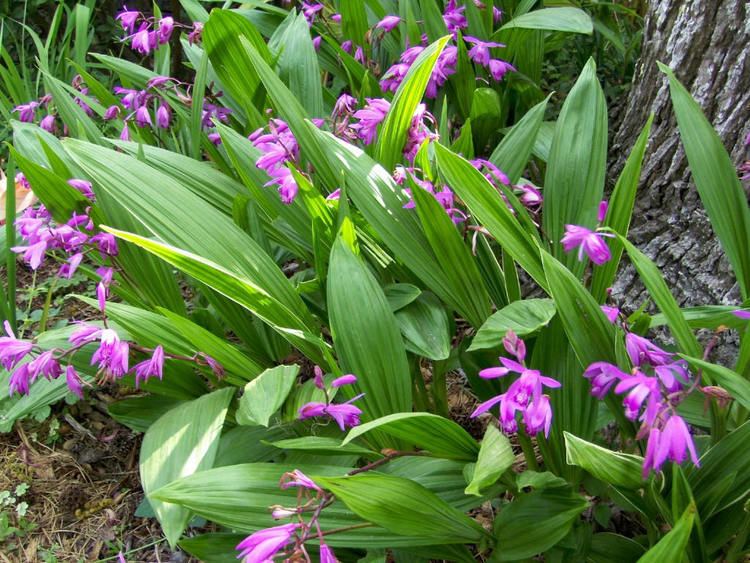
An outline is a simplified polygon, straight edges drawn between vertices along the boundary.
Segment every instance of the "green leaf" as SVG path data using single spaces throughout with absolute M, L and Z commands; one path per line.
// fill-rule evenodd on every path
M 640 563 L 660 563 L 675 560 L 676 555 L 679 559 L 685 554 L 695 518 L 695 506 L 691 505 L 685 511 L 672 530 L 668 533 L 654 546 L 647 551 L 638 561 Z
M 712 225 L 733 268 L 742 292 L 743 300 L 750 296 L 750 213 L 745 192 L 738 178 L 734 164 L 713 127 L 704 115 L 699 105 L 677 79 L 672 71 L 664 65 L 660 65 L 661 70 L 669 77 L 670 92 L 679 130 L 696 187 Z
M 746 409 L 750 410 L 750 382 L 734 371 L 723 366 L 685 355 L 679 354 L 684 359 L 696 370 L 702 370 L 704 377 L 709 376 L 710 384 L 719 386 L 724 389 L 741 405 Z
M 654 116 L 652 114 L 643 128 L 630 153 L 616 184 L 609 202 L 608 211 L 603 224 L 622 236 L 627 237 L 637 191 L 639 184 L 643 160 Z M 612 255 L 612 259 L 594 270 L 591 293 L 601 303 L 606 297 L 607 288 L 611 287 L 617 273 L 622 252 L 622 244 L 616 239 L 607 239 Z
M 228 533 L 208 533 L 184 539 L 179 542 L 179 547 L 200 561 L 207 563 L 237 563 L 235 547 L 239 543 L 246 537 L 245 535 Z
M 495 483 L 500 476 L 513 464 L 515 457 L 509 439 L 497 429 L 494 425 L 490 424 L 487 428 L 480 449 L 471 481 L 464 491 L 468 495 L 479 495 L 481 490 Z
M 282 80 L 289 85 L 290 90 L 302 104 L 310 117 L 324 117 L 320 69 L 318 63 L 318 59 L 310 35 L 310 28 L 302 12 L 296 14 L 293 10 L 269 40 L 269 48 L 278 53 L 277 68 Z
M 469 250 L 454 223 L 434 195 L 419 187 L 410 178 L 411 191 L 416 207 L 416 211 L 427 239 L 437 260 L 437 266 L 449 278 L 455 293 L 454 299 L 458 302 L 470 306 L 469 310 L 464 309 L 464 313 L 468 315 L 467 320 L 473 325 L 478 325 L 490 315 L 490 300 L 478 267 Z
M 305 437 L 287 439 L 273 442 L 272 446 L 285 450 L 309 452 L 318 455 L 333 455 L 354 454 L 358 456 L 381 458 L 381 455 L 371 450 L 352 443 L 344 444 L 340 439 L 318 436 L 303 436 Z
M 444 458 L 474 461 L 479 451 L 476 441 L 460 426 L 451 420 L 430 413 L 420 412 L 415 413 L 403 412 L 379 418 L 352 428 L 342 444 L 347 444 L 353 440 L 371 431 L 376 430 L 388 434 L 429 452 L 433 455 Z
M 618 235 L 618 240 L 622 243 L 641 279 L 648 290 L 649 294 L 666 318 L 672 334 L 683 352 L 691 356 L 701 356 L 702 348 L 694 334 L 690 328 L 670 290 L 654 262 L 623 237 Z
M 513 184 L 517 183 L 521 177 L 531 155 L 541 128 L 549 97 L 530 109 L 511 129 L 494 150 L 489 158 L 491 162 L 505 173 Z
M 137 432 L 144 432 L 157 420 L 165 413 L 183 402 L 178 399 L 157 395 L 147 395 L 139 397 L 130 398 L 110 403 L 107 407 L 107 411 L 113 419 Z
M 395 316 L 405 341 L 405 346 L 407 350 L 415 354 L 434 360 L 443 360 L 449 357 L 451 350 L 451 336 L 449 330 L 449 320 L 444 308 L 438 299 L 432 293 L 422 293 L 415 301 L 397 311 Z
M 635 540 L 613 533 L 606 532 L 594 534 L 591 541 L 591 550 L 589 555 L 594 563 L 634 563 L 645 553 L 645 548 Z
M 510 561 L 528 558 L 545 551 L 552 547 L 568 534 L 575 520 L 589 505 L 583 497 L 572 492 L 567 487 L 538 490 L 518 496 L 513 502 L 504 506 L 495 521 L 495 535 L 497 542 L 497 547 L 493 553 L 490 561 Z
M 506 204 L 492 184 L 466 160 L 439 144 L 434 145 L 440 173 L 448 184 L 460 196 L 471 212 L 492 235 L 509 255 L 543 288 L 547 287 L 546 279 L 543 272 L 538 247 L 533 236 L 526 232 L 508 209 Z
M 365 415 L 374 418 L 395 412 L 411 410 L 411 380 L 405 350 L 395 318 L 379 284 L 361 260 L 349 248 L 340 236 L 334 244 L 331 255 L 327 291 L 330 325 L 334 343 L 343 371 L 358 376 L 357 391 L 366 393 L 363 399 Z
M 549 254 L 543 251 L 542 258 L 547 276 L 551 295 L 555 302 L 558 314 L 570 342 L 582 366 L 586 366 L 598 361 L 616 361 L 614 354 L 614 329 L 594 299 L 577 278 L 566 268 Z
M 695 492 L 696 504 L 705 521 L 714 514 L 735 503 L 742 501 L 750 491 L 750 449 L 746 448 L 750 437 L 750 420 L 728 434 L 706 452 L 700 459 L 701 464 L 700 468 L 693 468 L 688 471 L 688 479 L 691 489 Z M 717 484 L 722 484 L 720 488 L 721 494 L 717 495 L 717 491 L 712 488 Z M 731 459 L 731 463 L 726 462 Z
M 534 333 L 549 323 L 556 313 L 555 305 L 553 299 L 545 299 L 531 298 L 513 302 L 494 313 L 481 327 L 473 339 L 468 351 L 490 348 L 494 348 L 500 346 L 505 335 L 510 330 L 522 337 Z
M 153 424 L 145 434 L 140 454 L 140 475 L 143 489 L 154 511 L 171 546 L 175 546 L 190 518 L 190 511 L 186 508 L 151 497 L 151 493 L 174 480 L 211 468 L 217 451 L 218 439 L 234 390 L 230 388 L 217 391 L 179 406 L 168 412 Z
M 593 228 L 596 223 L 598 206 L 603 196 L 607 149 L 607 111 L 605 98 L 597 77 L 595 62 L 590 58 L 564 103 L 556 127 L 546 172 L 544 188 L 543 225 L 546 238 L 552 242 L 553 254 L 559 260 L 564 254 L 560 241 L 563 236 L 566 224 L 573 224 Z M 563 261 L 580 276 L 585 266 L 584 262 L 578 262 L 576 255 L 572 253 L 567 255 Z
M 392 102 L 391 107 L 380 128 L 376 148 L 376 159 L 387 170 L 392 170 L 402 159 L 401 153 L 407 138 L 407 133 L 411 125 L 416 110 L 424 95 L 426 87 L 438 58 L 450 38 L 446 36 L 428 46 L 417 58 L 411 66 L 404 79 L 398 88 Z
M 316 482 L 333 493 L 356 514 L 365 520 L 373 522 L 396 534 L 421 538 L 429 538 L 434 544 L 465 543 L 478 541 L 484 534 L 482 527 L 476 522 L 448 504 L 428 489 L 411 480 L 384 474 L 364 473 L 345 477 L 331 478 L 314 478 Z
M 266 125 L 254 103 L 254 99 L 260 80 L 253 63 L 249 61 L 242 45 L 243 39 L 253 45 L 256 55 L 267 63 L 272 59 L 267 45 L 260 34 L 250 21 L 239 14 L 228 10 L 213 10 L 202 31 L 202 44 L 216 73 L 231 96 L 242 106 L 250 125 L 259 126 Z
M 268 427 L 271 416 L 282 406 L 294 385 L 299 369 L 299 365 L 282 365 L 267 370 L 245 385 L 243 394 L 240 401 L 236 416 L 238 425 L 257 425 Z
M 279 301 L 275 299 L 267 292 L 252 281 L 196 254 L 137 235 L 102 226 L 102 229 L 113 234 L 120 239 L 130 242 L 152 253 L 256 314 L 262 320 L 270 325 L 293 344 L 297 346 L 312 358 L 324 362 L 321 355 L 322 341 L 311 333 L 303 320 Z
M 615 452 L 584 440 L 564 431 L 566 450 L 566 462 L 584 469 L 598 479 L 606 483 L 630 489 L 638 489 L 643 487 L 644 481 L 642 474 L 643 458 L 633 455 Z
M 501 30 L 516 28 L 545 30 L 587 34 L 593 34 L 593 23 L 590 16 L 584 11 L 578 8 L 570 7 L 559 7 L 555 8 L 545 8 L 529 12 L 513 18 L 509 22 L 502 26 Z
M 408 305 L 418 298 L 422 291 L 416 286 L 404 283 L 396 283 L 385 286 L 383 289 L 385 296 L 393 312 L 397 311 Z

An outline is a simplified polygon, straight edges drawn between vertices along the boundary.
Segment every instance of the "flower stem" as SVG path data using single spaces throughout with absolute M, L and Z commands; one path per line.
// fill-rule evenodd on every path
M 524 429 L 519 428 L 517 435 L 519 443 L 521 447 L 526 460 L 528 469 L 534 471 L 538 471 L 539 467 L 536 458 L 536 454 L 530 438 L 526 433 Z

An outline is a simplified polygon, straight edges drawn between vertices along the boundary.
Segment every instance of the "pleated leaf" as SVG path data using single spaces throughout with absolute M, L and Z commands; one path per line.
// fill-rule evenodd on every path
M 471 481 L 465 490 L 465 494 L 479 495 L 481 490 L 495 483 L 500 476 L 515 462 L 515 456 L 509 439 L 490 423 L 485 433 L 474 469 Z
M 509 330 L 522 337 L 533 333 L 547 325 L 555 315 L 556 311 L 554 300 L 548 299 L 529 298 L 511 303 L 493 314 L 481 327 L 472 341 L 469 351 L 498 347 Z
M 681 559 L 686 552 L 696 515 L 696 510 L 694 505 L 690 505 L 685 511 L 673 528 L 639 559 L 639 563 L 662 563 L 666 561 L 671 561 L 677 558 Z
M 327 294 L 329 318 L 335 349 L 344 372 L 355 374 L 358 378 L 356 391 L 365 393 L 362 403 L 366 418 L 373 418 L 411 409 L 411 378 L 404 347 L 396 320 L 380 286 L 361 259 L 352 252 L 342 238 L 338 238 L 332 249 L 328 275 Z
M 634 455 L 619 453 L 586 441 L 564 431 L 566 450 L 566 460 L 568 464 L 583 468 L 595 477 L 606 483 L 631 489 L 641 488 L 644 484 L 642 473 L 643 458 Z
M 715 130 L 704 115 L 700 107 L 670 69 L 660 64 L 661 70 L 668 76 L 672 101 L 680 133 L 695 184 L 706 212 L 737 277 L 744 300 L 750 296 L 750 214 L 746 194 L 738 178 L 735 167 Z
M 535 10 L 513 18 L 500 29 L 504 30 L 514 28 L 533 29 L 588 34 L 593 34 L 593 23 L 590 16 L 584 11 L 578 8 L 570 7 L 558 7 L 556 8 L 546 8 Z
M 140 476 L 143 489 L 171 546 L 176 544 L 190 518 L 190 512 L 187 508 L 150 497 L 152 492 L 175 480 L 212 467 L 218 446 L 218 440 L 230 400 L 234 392 L 233 387 L 209 394 L 169 411 L 153 424 L 145 434 L 140 454 Z
M 299 369 L 299 365 L 282 365 L 267 370 L 245 385 L 236 415 L 237 423 L 243 425 L 268 427 L 271 417 L 281 407 L 294 386 Z

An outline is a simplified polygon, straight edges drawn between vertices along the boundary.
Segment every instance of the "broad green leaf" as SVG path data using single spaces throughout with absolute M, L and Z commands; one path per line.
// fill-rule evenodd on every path
M 393 312 L 397 311 L 408 305 L 418 298 L 422 291 L 416 286 L 404 283 L 395 283 L 383 287 L 384 294 Z
M 464 491 L 468 495 L 479 495 L 481 490 L 495 483 L 500 476 L 513 464 L 515 457 L 509 439 L 490 423 L 483 438 L 471 481 Z
M 202 31 L 202 44 L 216 73 L 233 98 L 241 105 L 250 124 L 256 126 L 264 125 L 263 120 L 253 100 L 261 80 L 254 66 L 247 58 L 241 42 L 243 38 L 254 46 L 256 55 L 264 61 L 270 62 L 271 56 L 268 47 L 258 31 L 249 20 L 230 10 L 213 10 Z
M 310 452 L 316 455 L 331 455 L 354 454 L 359 456 L 381 458 L 381 455 L 371 450 L 352 443 L 348 443 L 344 444 L 340 439 L 317 436 L 303 436 L 305 437 L 287 439 L 273 442 L 274 447 L 285 450 Z
M 466 160 L 439 144 L 435 144 L 435 151 L 440 171 L 446 182 L 459 195 L 471 212 L 492 235 L 508 254 L 543 288 L 547 287 L 546 279 L 543 272 L 538 248 L 532 235 L 524 231 L 522 227 L 508 209 L 505 202 L 491 183 Z
M 151 497 L 151 493 L 177 479 L 211 468 L 217 451 L 219 435 L 235 389 L 230 388 L 217 391 L 179 406 L 168 412 L 153 424 L 145 434 L 140 454 L 140 476 L 143 489 L 154 511 L 171 546 L 175 546 L 190 518 L 190 511 L 183 507 Z
M 688 470 L 688 480 L 691 488 L 695 493 L 696 502 L 698 509 L 706 521 L 715 513 L 720 511 L 733 504 L 744 500 L 750 491 L 750 449 L 746 448 L 750 437 L 750 420 L 728 434 L 706 452 L 700 459 L 701 467 Z M 721 484 L 721 494 L 717 494 L 717 490 L 712 490 L 716 484 Z M 731 459 L 731 463 L 726 462 Z
M 696 370 L 701 370 L 704 377 L 708 376 L 710 383 L 721 387 L 727 391 L 736 401 L 746 409 L 750 410 L 750 382 L 734 371 L 723 366 L 700 359 L 681 354 L 680 356 L 684 359 Z
M 452 507 L 428 489 L 411 480 L 384 474 L 364 473 L 356 475 L 335 478 L 327 477 L 316 479 L 319 484 L 333 493 L 355 513 L 365 520 L 373 522 L 396 534 L 421 538 L 430 538 L 434 544 L 477 542 L 484 534 L 482 527 L 476 522 L 458 510 Z
M 603 225 L 610 228 L 615 232 L 627 237 L 637 191 L 639 184 L 643 160 L 654 116 L 650 115 L 648 120 L 635 143 L 628 157 L 624 167 L 618 179 L 609 202 L 608 211 Z M 616 239 L 609 238 L 607 242 L 612 254 L 611 260 L 595 269 L 593 276 L 591 293 L 600 303 L 605 299 L 607 290 L 613 283 L 618 269 L 623 248 L 620 242 Z
M 179 542 L 179 547 L 200 561 L 207 563 L 236 563 L 237 560 L 235 548 L 247 535 L 227 533 L 214 532 L 212 533 L 207 533 L 184 539 Z
M 690 328 L 670 290 L 654 262 L 622 236 L 618 236 L 639 276 L 648 290 L 649 294 L 666 318 L 672 334 L 683 352 L 691 356 L 701 356 L 702 348 L 694 334 Z
M 560 260 L 564 255 L 560 241 L 563 236 L 566 224 L 574 224 L 591 228 L 595 226 L 598 206 L 603 196 L 607 149 L 607 112 L 605 98 L 597 77 L 595 62 L 590 59 L 564 102 L 555 130 L 544 183 L 543 224 L 545 235 L 552 244 L 553 255 Z M 580 276 L 586 263 L 579 263 L 574 252 L 567 255 L 563 261 Z
M 250 280 L 197 255 L 144 237 L 103 226 L 104 230 L 123 240 L 133 243 L 159 257 L 220 293 L 251 311 L 312 358 L 319 358 L 323 362 L 319 340 L 309 330 L 298 316 Z
M 443 306 L 437 298 L 431 293 L 422 293 L 415 301 L 397 311 L 395 316 L 405 341 L 405 347 L 410 352 L 434 360 L 443 360 L 449 357 L 451 349 L 451 337 L 448 317 Z
M 280 439 L 290 435 L 289 429 L 282 427 L 265 428 L 260 426 L 237 426 L 222 433 L 214 464 L 214 468 L 245 463 L 252 463 L 276 461 L 279 456 L 280 451 L 266 442 Z
M 504 506 L 495 521 L 495 536 L 498 544 L 489 561 L 510 561 L 529 558 L 552 547 L 568 534 L 575 520 L 589 506 L 584 498 L 567 488 L 539 489 L 516 497 L 513 502 Z
M 183 402 L 178 399 L 157 395 L 146 395 L 113 402 L 107 406 L 107 412 L 113 419 L 137 432 L 144 432 L 163 415 Z
M 450 420 L 434 414 L 423 412 L 419 413 L 403 412 L 382 417 L 352 428 L 343 443 L 347 444 L 357 438 L 375 430 L 391 435 L 418 448 L 428 451 L 435 456 L 462 460 L 474 460 L 479 452 L 479 448 L 476 442 L 461 426 Z
M 646 552 L 638 561 L 640 563 L 662 563 L 666 561 L 671 561 L 682 558 L 686 551 L 696 514 L 695 506 L 691 505 L 685 511 L 682 516 L 671 530 L 655 545 Z
M 591 295 L 574 275 L 550 254 L 543 252 L 542 257 L 551 295 L 556 305 L 558 314 L 570 342 L 581 364 L 587 366 L 597 361 L 615 361 L 614 352 L 614 329 Z
M 282 365 L 267 370 L 245 385 L 236 415 L 237 423 L 243 425 L 257 425 L 268 427 L 271 417 L 283 404 L 295 383 L 299 369 L 299 365 Z
M 368 42 L 366 38 L 369 28 L 366 8 L 364 0 L 349 0 L 351 1 L 340 2 L 339 5 L 343 33 L 346 38 L 352 40 L 355 45 L 364 45 Z
M 578 8 L 570 7 L 557 7 L 555 8 L 546 8 L 535 10 L 513 18 L 500 29 L 504 30 L 513 28 L 534 29 L 589 34 L 593 34 L 593 24 L 590 16 L 584 11 Z
M 661 70 L 668 76 L 672 101 L 681 137 L 696 187 L 714 229 L 733 268 L 741 289 L 743 298 L 747 299 L 750 295 L 750 214 L 746 194 L 738 178 L 734 164 L 713 127 L 704 115 L 699 105 L 677 79 L 672 71 L 664 65 L 660 65 Z
M 589 555 L 594 563 L 634 563 L 645 553 L 645 548 L 633 539 L 613 533 L 608 532 L 594 534 L 591 540 L 591 550 Z
M 737 310 L 737 306 L 721 305 L 707 305 L 703 306 L 681 308 L 682 315 L 692 329 L 706 328 L 707 329 L 715 330 L 722 326 L 738 330 L 743 328 L 747 325 L 747 321 L 743 320 L 732 313 Z M 651 316 L 650 323 L 650 327 L 653 328 L 667 324 L 667 318 L 662 312 Z
M 472 308 L 464 313 L 470 314 L 467 320 L 474 325 L 482 322 L 490 315 L 490 300 L 477 264 L 450 217 L 434 196 L 410 181 L 412 196 L 416 205 L 416 211 L 427 239 L 437 260 L 437 265 L 451 281 L 454 291 L 461 293 L 455 296 L 456 302 L 469 304 Z
M 566 450 L 566 460 L 568 464 L 578 466 L 586 470 L 592 475 L 605 483 L 632 489 L 642 488 L 644 484 L 642 474 L 643 458 L 633 455 L 615 452 L 584 440 L 564 431 Z
M 569 484 L 566 480 L 548 471 L 540 472 L 530 470 L 526 470 L 516 476 L 516 485 L 519 490 L 528 488 L 537 489 L 564 487 Z
M 514 125 L 492 153 L 489 160 L 505 173 L 514 185 L 521 177 L 531 155 L 541 129 L 549 97 L 533 107 Z
M 522 337 L 533 333 L 547 325 L 556 313 L 555 302 L 551 299 L 531 298 L 513 302 L 493 314 L 481 327 L 472 341 L 469 351 L 480 349 L 493 348 L 500 346 L 504 337 L 509 330 Z
M 343 370 L 358 376 L 357 391 L 366 393 L 362 401 L 366 417 L 374 418 L 395 412 L 411 410 L 411 379 L 404 347 L 395 318 L 381 288 L 364 263 L 351 251 L 342 238 L 338 238 L 332 249 L 327 287 L 328 310 L 333 341 Z
M 376 148 L 376 159 L 387 170 L 392 170 L 402 159 L 401 153 L 407 138 L 407 133 L 411 125 L 417 107 L 422 100 L 426 87 L 438 58 L 450 38 L 446 36 L 433 43 L 420 54 L 411 66 L 394 97 L 389 111 L 380 127 Z
M 288 84 L 291 91 L 303 105 L 310 116 L 315 117 L 324 117 L 320 69 L 318 65 L 318 59 L 310 35 L 310 28 L 302 12 L 296 14 L 293 10 L 269 40 L 269 48 L 277 53 L 277 66 L 281 79 Z
M 310 125 L 310 131 L 324 149 L 332 168 L 339 170 L 346 184 L 346 192 L 372 228 L 394 253 L 396 257 L 415 273 L 441 300 L 457 311 L 463 317 L 477 326 L 484 321 L 484 317 L 477 318 L 476 295 L 469 302 L 464 297 L 472 294 L 472 290 L 466 288 L 466 280 L 455 271 L 445 271 L 434 266 L 440 262 L 430 241 L 424 231 L 415 210 L 403 208 L 409 201 L 403 190 L 395 183 L 389 173 L 358 148 L 344 142 L 329 134 L 322 132 Z

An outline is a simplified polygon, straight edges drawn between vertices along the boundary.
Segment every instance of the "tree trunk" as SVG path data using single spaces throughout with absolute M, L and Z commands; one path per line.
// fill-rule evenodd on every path
M 610 179 L 616 179 L 635 140 L 650 113 L 656 115 L 645 160 L 629 238 L 653 259 L 662 271 L 678 301 L 683 305 L 739 303 L 739 294 L 735 278 L 714 234 L 690 176 L 684 151 L 681 145 L 669 95 L 667 78 L 656 67 L 657 60 L 667 64 L 696 99 L 717 131 L 736 165 L 748 158 L 744 140 L 750 129 L 748 114 L 750 107 L 750 6 L 743 0 L 651 0 L 646 17 L 641 58 L 636 66 L 633 84 L 620 126 L 612 143 Z M 612 294 L 628 308 L 635 308 L 647 297 L 631 266 L 621 272 Z

